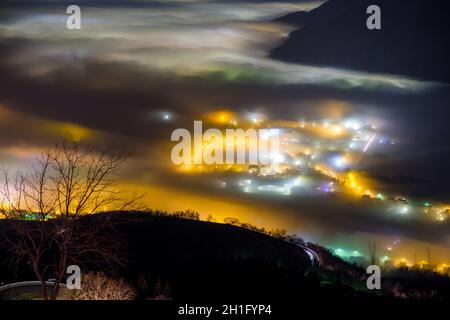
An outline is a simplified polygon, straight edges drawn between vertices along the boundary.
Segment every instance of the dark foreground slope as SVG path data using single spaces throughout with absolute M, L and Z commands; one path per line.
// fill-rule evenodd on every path
M 134 221 L 121 226 L 121 231 L 128 238 L 130 263 L 125 273 L 127 278 L 145 277 L 151 289 L 159 279 L 163 286 L 169 285 L 171 298 L 179 299 L 220 301 L 226 298 L 262 298 L 267 299 L 288 298 L 288 293 L 305 291 L 307 285 L 304 275 L 310 268 L 309 258 L 299 247 L 259 233 L 229 225 L 212 223 L 161 216 L 141 216 Z
M 222 301 L 227 298 L 286 299 L 293 293 L 305 291 L 318 283 L 308 284 L 308 277 L 304 276 L 311 270 L 311 263 L 309 258 L 300 247 L 266 235 L 235 226 L 184 219 L 147 213 L 109 213 L 83 217 L 83 223 L 90 224 L 93 219 L 107 219 L 112 222 L 116 231 L 116 242 L 123 242 L 123 249 L 119 254 L 126 260 L 124 266 L 94 265 L 88 263 L 82 267 L 83 271 L 105 271 L 109 273 L 114 269 L 113 276 L 123 278 L 135 286 L 141 299 L 153 298 L 163 293 L 173 299 Z M 7 283 L 30 280 L 35 280 L 35 276 L 25 262 L 16 269 L 7 267 L 8 255 L 0 249 L 0 283 Z M 7 221 L 0 219 L 0 232 L 4 232 Z
M 403 75 L 423 79 L 450 82 L 450 65 L 449 61 L 450 51 L 450 2 L 446 0 L 412 0 L 408 1 L 398 0 L 394 1 L 390 0 L 330 0 L 319 7 L 309 12 L 292 13 L 276 20 L 302 27 L 291 33 L 289 39 L 269 53 L 272 58 L 290 62 L 312 65 L 340 67 L 362 71 Z M 381 7 L 382 30 L 368 30 L 366 26 L 367 17 L 366 10 L 368 6 L 374 4 Z
M 97 221 L 109 221 L 114 227 L 114 241 L 122 243 L 122 248 L 115 253 L 125 259 L 122 267 L 103 264 L 84 264 L 81 272 L 103 271 L 116 278 L 123 278 L 135 287 L 139 299 L 153 299 L 161 296 L 183 302 L 233 302 L 258 303 L 278 301 L 303 302 L 307 300 L 335 299 L 381 301 L 394 301 L 396 296 L 422 300 L 450 299 L 450 279 L 430 272 L 413 272 L 409 270 L 395 270 L 389 273 L 383 273 L 382 290 L 369 291 L 366 286 L 367 275 L 365 269 L 348 263 L 333 255 L 325 248 L 312 244 L 306 246 L 319 257 L 320 264 L 313 264 L 303 248 L 304 244 L 297 237 L 296 244 L 258 232 L 235 226 L 173 217 L 156 212 L 115 212 L 81 217 L 82 226 L 96 225 Z M 7 266 L 9 256 L 0 249 L 0 283 L 36 280 L 25 260 L 16 270 Z M 0 220 L 0 234 L 4 236 L 8 221 Z M 106 245 L 100 241 L 99 246 Z

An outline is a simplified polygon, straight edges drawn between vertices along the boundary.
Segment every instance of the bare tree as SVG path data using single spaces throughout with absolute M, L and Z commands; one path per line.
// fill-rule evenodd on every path
M 135 298 L 136 292 L 133 287 L 122 279 L 116 279 L 108 277 L 104 273 L 101 272 L 97 273 L 88 273 L 83 276 L 83 284 L 81 290 L 74 293 L 73 298 L 75 300 L 131 300 Z
M 125 158 L 124 154 L 92 148 L 83 148 L 75 143 L 63 143 L 42 153 L 28 173 L 16 172 L 12 180 L 8 170 L 2 167 L 3 185 L 0 189 L 1 202 L 0 213 L 8 220 L 6 233 L 4 232 L 0 243 L 10 254 L 11 263 L 17 267 L 23 262 L 29 263 L 42 286 L 42 295 L 44 299 L 56 299 L 68 264 L 101 264 L 111 266 L 119 266 L 124 262 L 118 253 L 122 244 L 119 236 L 114 238 L 115 229 L 109 218 L 79 219 L 84 215 L 109 210 L 124 210 L 136 208 L 141 198 L 134 195 L 127 199 L 122 198 L 123 191 L 119 189 L 116 180 Z M 45 282 L 51 276 L 54 280 L 54 285 L 49 292 Z

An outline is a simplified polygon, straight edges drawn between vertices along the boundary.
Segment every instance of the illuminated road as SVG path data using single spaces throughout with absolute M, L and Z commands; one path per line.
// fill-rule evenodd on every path
M 306 253 L 308 256 L 313 267 L 315 267 L 319 266 L 320 262 L 319 256 L 315 251 L 308 247 L 304 245 L 299 245 Z

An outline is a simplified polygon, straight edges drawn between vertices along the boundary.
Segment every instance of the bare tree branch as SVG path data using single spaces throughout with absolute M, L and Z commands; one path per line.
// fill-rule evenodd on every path
M 41 153 L 28 173 L 17 172 L 12 180 L 8 169 L 2 166 L 0 172 L 3 178 L 3 184 L 0 188 L 0 213 L 8 222 L 8 230 L 0 235 L 0 245 L 10 253 L 11 264 L 17 268 L 22 263 L 29 264 L 42 285 L 42 295 L 44 299 L 56 299 L 61 282 L 64 278 L 66 269 L 69 264 L 88 265 L 105 265 L 113 269 L 123 265 L 125 260 L 118 254 L 123 246 L 119 236 L 110 220 L 104 217 L 98 217 L 87 220 L 80 217 L 86 214 L 100 212 L 107 207 L 111 210 L 127 210 L 139 207 L 143 196 L 134 194 L 128 198 L 123 198 L 123 192 L 119 189 L 116 181 L 122 165 L 126 158 L 123 153 L 116 153 L 107 149 L 83 148 L 78 144 L 65 142 Z M 50 291 L 45 283 L 50 278 L 55 279 L 55 284 Z

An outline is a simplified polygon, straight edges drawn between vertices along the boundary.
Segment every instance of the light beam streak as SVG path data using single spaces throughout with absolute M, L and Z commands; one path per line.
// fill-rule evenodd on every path
M 364 146 L 363 152 L 366 152 L 374 140 L 376 136 L 376 134 L 374 134 L 369 140 L 365 147 Z

